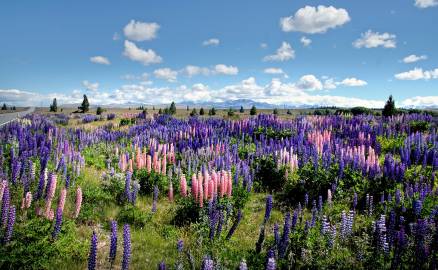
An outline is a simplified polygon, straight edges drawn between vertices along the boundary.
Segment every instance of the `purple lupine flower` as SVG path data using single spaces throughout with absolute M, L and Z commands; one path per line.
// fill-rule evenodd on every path
M 156 184 L 154 187 L 153 198 L 153 202 L 152 211 L 154 214 L 157 210 L 157 202 L 158 198 L 159 190 Z
M 54 229 L 52 233 L 52 238 L 55 239 L 56 239 L 60 232 L 62 223 L 62 219 L 63 209 L 59 207 L 58 206 L 56 213 L 56 217 Z
M 125 196 L 128 202 L 132 201 L 131 200 L 131 181 L 132 173 L 129 171 L 126 172 L 125 185 Z
M 213 210 L 213 212 L 210 218 L 210 224 L 209 222 L 210 235 L 209 233 L 210 240 L 214 240 L 213 239 L 215 235 L 215 231 L 219 216 L 219 211 L 215 210 Z
M 14 205 L 12 205 L 9 209 L 9 213 L 8 222 L 5 234 L 4 241 L 6 243 L 7 243 L 11 240 L 14 226 L 16 217 L 16 209 Z
M 280 242 L 279 227 L 279 226 L 276 222 L 274 225 L 274 241 L 276 246 L 278 246 Z
M 88 270 L 93 270 L 96 268 L 97 252 L 97 242 L 98 242 L 96 233 L 93 231 L 92 237 L 91 239 L 89 256 L 88 261 Z
M 321 212 L 322 210 L 323 204 L 323 200 L 321 195 L 319 195 L 318 202 L 318 212 Z
M 245 260 L 244 259 L 240 262 L 239 266 L 239 270 L 247 270 L 248 268 L 247 269 L 247 264 Z
M 8 211 L 10 206 L 10 193 L 8 185 L 6 185 L 4 189 L 4 191 L 2 200 L 2 204 L 1 221 L 2 227 L 5 227 L 7 224 L 8 215 Z
M 224 220 L 223 211 L 221 210 L 219 210 L 218 217 L 218 221 L 216 233 L 216 237 L 220 237 L 221 231 L 222 233 L 222 228 Z
M 140 188 L 140 184 L 136 181 L 134 181 L 133 184 L 133 190 L 131 194 L 131 198 L 130 199 L 132 204 L 135 205 L 135 203 L 137 198 L 138 192 Z
M 166 270 L 166 265 L 164 261 L 161 261 L 158 265 L 158 270 Z
M 268 195 L 266 198 L 265 214 L 264 218 L 264 222 L 265 224 L 268 220 L 271 214 L 272 208 L 272 195 Z
M 289 244 L 289 238 L 291 223 L 291 219 L 290 212 L 288 212 L 287 214 L 286 212 L 284 223 L 283 232 L 279 247 L 279 257 L 282 258 L 283 258 L 286 252 L 287 248 Z
M 237 228 L 240 222 L 242 217 L 242 213 L 240 209 L 239 208 L 236 219 L 233 223 L 233 224 L 228 233 L 226 237 L 227 240 L 229 240 L 232 236 Z
M 116 257 L 117 249 L 117 222 L 114 220 L 113 220 L 109 223 L 111 224 L 111 228 L 110 245 L 109 260 L 111 262 L 111 266 L 114 262 Z
M 353 209 L 356 209 L 357 205 L 358 199 L 357 193 L 355 191 L 353 198 Z M 367 197 L 368 199 L 368 194 Z
M 415 200 L 413 203 L 413 209 L 416 216 L 420 216 L 422 209 L 422 201 L 420 200 Z
M 212 259 L 210 257 L 206 256 L 205 256 L 203 260 L 203 261 L 201 269 L 204 270 L 213 270 L 214 268 L 214 263 Z
M 276 258 L 272 257 L 270 258 L 269 258 L 265 269 L 268 270 L 275 270 L 276 268 L 276 264 L 275 259 Z
M 123 248 L 124 246 L 123 254 L 122 265 L 121 269 L 124 270 L 128 270 L 129 268 L 130 259 L 131 255 L 131 243 L 130 228 L 128 224 L 125 224 L 123 230 Z
M 183 240 L 179 239 L 181 240 L 178 240 L 177 245 L 177 250 L 180 254 L 183 250 L 184 243 Z
M 304 207 L 307 207 L 309 199 L 308 193 L 305 193 L 304 200 Z

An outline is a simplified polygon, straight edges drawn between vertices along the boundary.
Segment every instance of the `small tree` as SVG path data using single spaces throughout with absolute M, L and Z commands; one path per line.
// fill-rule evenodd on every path
M 240 113 L 244 113 L 244 109 L 243 106 L 241 106 L 239 111 Z
M 231 108 L 229 108 L 228 112 L 227 110 L 227 115 L 230 117 L 234 116 L 234 110 Z
M 276 108 L 274 108 L 273 113 L 274 115 L 278 115 L 278 109 Z
M 153 110 L 155 111 L 155 106 L 153 106 Z
M 7 105 L 4 103 L 1 109 L 2 110 L 7 110 Z
M 200 111 L 199 112 L 200 115 L 204 115 L 205 113 L 203 108 L 201 107 Z
M 57 112 L 58 108 L 57 107 L 57 102 L 56 98 L 54 98 L 52 104 L 51 103 L 49 111 L 52 112 Z
M 198 115 L 196 108 L 193 108 L 190 114 L 190 116 L 194 116 Z
M 209 111 L 209 113 L 207 114 L 211 115 L 209 116 L 216 115 L 216 110 L 213 106 Z
M 101 115 L 103 112 L 103 110 L 99 105 L 96 110 L 96 114 L 99 115 Z
M 83 98 L 83 102 L 82 102 L 81 106 L 78 107 L 79 110 L 83 113 L 85 113 L 89 111 L 89 104 L 87 96 L 84 94 Z
M 250 115 L 256 115 L 257 113 L 256 107 L 253 105 L 250 110 Z
M 13 106 L 12 109 L 13 110 L 15 111 L 16 110 L 16 106 Z
M 189 106 L 187 104 L 186 110 L 189 111 Z
M 172 102 L 169 109 L 169 114 L 173 115 L 176 114 L 176 107 L 175 102 L 172 101 Z
M 390 95 L 383 109 L 382 114 L 382 115 L 387 117 L 395 115 L 397 111 L 396 112 L 395 101 L 393 99 L 392 95 Z
M 162 114 L 162 110 L 163 109 L 159 108 L 158 114 Z
M 292 115 L 292 113 L 290 109 L 288 109 L 287 112 L 288 115 Z

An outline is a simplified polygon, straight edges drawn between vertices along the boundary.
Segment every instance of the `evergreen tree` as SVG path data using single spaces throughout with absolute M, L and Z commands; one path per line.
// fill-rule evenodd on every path
M 187 104 L 186 110 L 189 111 L 189 106 Z
M 163 109 L 159 108 L 158 114 L 162 114 L 162 110 Z
M 12 109 L 13 110 L 15 111 L 16 110 L 16 106 L 13 106 Z
M 83 102 L 82 102 L 81 106 L 78 107 L 79 110 L 83 113 L 85 113 L 89 111 L 89 104 L 87 96 L 84 94 L 83 98 Z
M 172 102 L 169 109 L 169 114 L 173 115 L 176 114 L 176 107 L 175 102 L 172 101 Z
M 397 112 L 395 105 L 395 101 L 393 99 L 392 95 L 390 95 L 383 109 L 382 114 L 382 115 L 387 117 L 395 115 Z
M 7 110 L 7 105 L 4 103 L 1 109 L 2 110 Z
M 49 111 L 52 112 L 57 112 L 58 108 L 57 107 L 57 102 L 56 98 L 54 98 L 52 104 L 51 103 Z
M 250 110 L 250 115 L 256 115 L 257 113 L 256 107 L 253 105 Z
M 153 110 L 155 111 L 155 106 L 153 106 Z
M 278 115 L 278 109 L 276 108 L 274 108 L 273 113 L 274 115 Z
M 207 114 L 211 115 L 209 116 L 216 115 L 216 110 L 213 106 L 209 111 L 209 113 Z
M 229 108 L 228 112 L 227 110 L 227 115 L 230 117 L 234 116 L 234 110 L 231 108 Z
M 292 115 L 292 113 L 290 109 L 288 109 L 287 112 L 288 115 Z
M 244 113 L 244 109 L 243 106 L 241 106 L 239 111 L 240 113 Z
M 97 115 L 101 115 L 103 113 L 103 109 L 99 106 L 98 105 L 96 112 Z
M 202 115 L 206 114 L 205 113 L 203 108 L 201 107 L 199 114 Z
M 196 108 L 193 108 L 190 114 L 190 116 L 196 116 L 198 114 Z

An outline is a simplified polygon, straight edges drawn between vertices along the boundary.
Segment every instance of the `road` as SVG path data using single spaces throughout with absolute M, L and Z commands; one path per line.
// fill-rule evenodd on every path
M 10 113 L 0 114 L 0 126 L 1 126 L 11 121 L 24 116 L 35 111 L 35 107 L 30 107 L 25 111 Z

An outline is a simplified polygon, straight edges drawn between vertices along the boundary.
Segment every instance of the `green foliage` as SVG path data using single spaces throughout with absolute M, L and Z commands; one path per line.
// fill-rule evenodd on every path
M 4 102 L 1 109 L 2 110 L 7 110 L 7 106 Z
M 136 119 L 134 118 L 124 118 L 120 119 L 120 126 L 131 125 L 132 125 L 136 123 Z
M 390 152 L 393 153 L 397 153 L 401 148 L 404 144 L 405 136 L 389 137 L 382 136 L 378 136 L 377 139 L 378 143 L 380 144 L 381 152 L 385 154 Z
M 89 111 L 89 102 L 87 97 L 84 93 L 83 99 L 83 103 L 82 101 L 81 107 L 80 105 L 78 108 L 82 113 L 85 113 Z
M 130 204 L 126 204 L 120 211 L 117 217 L 118 222 L 121 223 L 127 223 L 132 225 L 136 227 L 144 227 L 147 223 L 151 221 L 152 217 L 152 213 L 147 213 L 139 208 Z
M 125 179 L 124 174 L 117 174 L 112 177 L 108 176 L 108 179 L 104 180 L 102 186 L 103 190 L 108 194 L 110 194 L 119 205 L 122 205 L 126 200 L 124 192 L 125 190 Z
M 140 194 L 152 194 L 154 189 L 155 184 L 157 186 L 161 193 L 165 192 L 166 189 L 167 191 L 167 186 L 168 182 L 166 177 L 160 174 L 158 174 L 154 172 L 148 173 L 146 169 L 142 169 L 138 170 L 135 170 L 133 175 L 133 179 L 137 180 L 139 182 L 140 186 Z
M 264 127 L 260 126 L 254 131 L 254 135 L 258 138 L 263 134 L 267 139 L 271 138 L 275 139 L 288 138 L 292 136 L 292 131 L 288 129 L 276 130 L 275 130 L 271 127 Z
M 279 113 L 277 108 L 274 108 L 273 113 L 274 115 L 278 115 L 278 113 Z
M 243 209 L 249 200 L 249 196 L 250 196 L 249 192 L 244 188 L 242 186 L 238 186 L 233 189 L 232 200 L 233 205 L 234 209 Z
M 395 101 L 393 99 L 392 95 L 390 95 L 383 109 L 382 114 L 383 116 L 388 117 L 395 115 L 397 112 L 395 105 Z
M 208 115 L 213 116 L 211 115 L 216 115 L 216 109 L 213 107 L 209 110 Z
M 83 199 L 81 209 L 78 220 L 87 223 L 96 223 L 102 221 L 106 219 L 104 210 L 107 206 L 112 204 L 113 200 L 113 195 L 108 193 L 98 185 L 93 183 L 85 186 L 82 189 L 83 195 Z
M 425 121 L 411 121 L 409 124 L 410 129 L 411 133 L 420 132 L 425 132 L 429 130 L 431 125 L 429 122 Z
M 68 265 L 75 265 L 80 264 L 86 260 L 89 246 L 87 242 L 80 240 L 77 236 L 76 225 L 70 220 L 64 219 L 62 224 L 61 231 L 56 240 L 52 240 L 53 223 L 43 218 L 33 218 L 33 219 L 21 221 L 15 225 L 12 240 L 8 245 L 0 244 L 0 269 L 60 269 L 64 268 Z
M 169 114 L 173 115 L 176 114 L 176 107 L 175 102 L 172 101 L 172 102 L 169 108 Z
M 363 107 L 354 107 L 350 109 L 351 113 L 355 116 L 358 115 L 367 114 L 365 115 L 372 114 L 372 111 L 370 109 Z
M 277 164 L 274 162 L 273 158 L 269 156 L 270 157 L 263 157 L 258 160 L 259 164 L 258 165 L 258 169 L 255 175 L 255 181 L 259 186 L 260 190 L 268 191 L 268 192 L 281 190 L 284 186 L 286 182 L 285 172 L 285 168 L 277 168 Z
M 101 115 L 103 112 L 104 111 L 102 107 L 98 106 L 96 110 L 96 114 L 99 115 Z
M 51 103 L 49 111 L 52 112 L 57 112 L 58 108 L 57 106 L 57 102 L 56 98 L 54 98 L 52 104 Z
M 200 111 L 199 112 L 200 115 L 204 115 L 205 113 L 204 108 L 201 107 Z
M 228 112 L 227 110 L 227 115 L 230 117 L 234 116 L 234 110 L 231 108 L 229 108 Z
M 287 115 L 292 115 L 292 113 L 290 109 L 287 110 Z
M 241 106 L 239 111 L 240 113 L 244 113 L 244 109 L 243 106 Z
M 193 108 L 190 114 L 190 116 L 193 116 L 191 117 L 196 116 L 198 115 L 196 108 Z
M 198 203 L 194 201 L 195 200 L 191 197 L 187 197 L 185 198 L 181 198 L 177 201 L 177 205 L 178 205 L 171 223 L 177 226 L 183 226 L 188 225 L 195 222 L 199 220 L 200 218 L 201 209 Z
M 257 113 L 256 107 L 253 105 L 250 110 L 250 115 L 256 115 Z
M 108 157 L 107 150 L 107 148 L 105 144 L 97 144 L 83 149 L 82 154 L 84 156 L 86 164 L 89 166 L 93 166 L 98 169 L 103 169 L 107 166 L 106 165 L 105 163 Z

